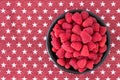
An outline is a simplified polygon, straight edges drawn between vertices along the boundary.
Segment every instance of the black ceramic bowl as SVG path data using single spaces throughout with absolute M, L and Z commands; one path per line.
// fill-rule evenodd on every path
M 74 68 L 67 69 L 64 67 L 60 66 L 57 62 L 57 57 L 53 51 L 52 52 L 51 38 L 50 31 L 51 33 L 52 29 L 55 25 L 59 19 L 65 18 L 65 14 L 67 13 L 64 13 L 62 14 L 58 17 L 56 19 L 51 25 L 48 31 L 47 36 L 46 44 L 48 51 L 49 54 L 52 59 L 57 66 L 61 69 L 67 72 L 73 73 L 76 74 L 82 74 L 90 71 L 92 71 L 88 69 L 83 72 L 80 73 L 79 71 L 72 69 Z M 97 64 L 93 66 L 95 67 L 91 70 L 93 70 L 102 64 L 106 57 L 110 49 L 110 36 L 108 31 L 108 29 L 106 33 L 107 35 L 107 43 L 106 41 L 107 49 L 105 53 L 104 53 L 102 57 L 100 62 Z M 95 18 L 96 18 L 97 22 L 102 26 L 105 26 L 106 27 L 105 23 L 96 15 L 93 13 L 89 11 L 88 10 L 89 15 Z M 72 10 L 68 12 L 72 13 L 79 12 L 80 13 L 85 10 Z

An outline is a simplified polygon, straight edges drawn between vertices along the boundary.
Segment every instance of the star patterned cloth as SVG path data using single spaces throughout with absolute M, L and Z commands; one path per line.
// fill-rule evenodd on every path
M 120 4 L 120 0 L 92 0 L 86 1 L 82 0 L 13 0 L 1 0 L 0 3 L 0 80 L 120 80 L 120 33 L 120 8 L 118 4 Z M 83 74 L 73 74 L 65 72 L 59 69 L 52 61 L 48 54 L 46 47 L 46 34 L 48 30 L 48 29 L 55 18 L 61 14 L 68 11 L 73 9 L 83 9 L 89 11 L 91 11 L 99 16 L 105 22 L 108 27 L 110 33 L 111 39 L 111 47 L 110 52 L 102 65 L 93 71 Z

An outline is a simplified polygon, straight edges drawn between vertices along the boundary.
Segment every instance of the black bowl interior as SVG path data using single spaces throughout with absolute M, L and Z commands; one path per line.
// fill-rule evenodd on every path
M 51 38 L 50 32 L 51 32 L 53 27 L 54 27 L 58 20 L 64 18 L 66 13 L 63 13 L 63 14 L 56 18 L 56 19 L 51 25 L 48 31 L 47 36 L 47 40 L 46 44 L 48 51 L 49 54 L 52 59 L 57 66 L 61 69 L 67 72 L 73 73 L 76 74 L 82 74 L 90 71 L 92 71 L 88 69 L 81 73 L 79 71 L 72 69 L 74 68 L 67 69 L 61 66 L 57 63 L 57 59 L 58 59 L 54 52 L 52 51 Z M 107 49 L 105 53 L 104 53 L 102 58 L 100 62 L 97 64 L 93 66 L 95 67 L 91 70 L 93 70 L 102 64 L 102 63 L 105 59 L 109 51 L 110 47 L 110 36 L 108 31 L 108 29 L 106 33 L 107 35 L 107 43 L 106 41 Z M 88 10 L 89 15 L 95 18 L 96 18 L 97 22 L 102 26 L 105 26 L 106 27 L 105 23 L 96 15 L 89 11 Z M 72 10 L 68 12 L 72 13 L 79 12 L 80 13 L 85 10 Z

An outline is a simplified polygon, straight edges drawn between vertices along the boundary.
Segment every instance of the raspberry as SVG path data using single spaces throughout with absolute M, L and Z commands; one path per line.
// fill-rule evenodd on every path
M 68 13 L 70 12 L 66 13 L 65 18 L 68 23 L 71 23 L 72 21 L 72 13 Z
M 73 57 L 79 57 L 80 56 L 80 52 L 76 51 L 73 53 Z
M 71 49 L 70 42 L 66 42 L 62 44 L 62 48 L 66 51 L 69 52 L 73 52 L 74 51 L 72 47 Z
M 65 58 L 72 58 L 73 56 L 73 54 L 69 52 L 66 52 L 65 54 Z
M 57 63 L 62 66 L 65 66 L 65 60 L 63 58 L 59 58 L 58 60 L 57 58 Z
M 80 36 L 76 35 L 77 34 L 73 34 L 71 35 L 71 39 L 72 43 L 74 41 L 82 41 Z
M 93 26 L 93 30 L 99 32 L 100 25 L 98 23 L 94 23 Z
M 100 31 L 99 31 L 101 35 L 105 35 L 105 34 L 107 30 L 107 28 L 102 26 L 100 27 Z
M 58 24 L 60 24 L 60 25 L 64 23 L 65 21 L 65 19 L 60 19 L 59 21 L 58 19 Z
M 64 49 L 60 48 L 56 53 L 57 57 L 60 58 L 64 58 L 65 54 L 65 53 Z
M 56 50 L 53 46 L 52 50 L 53 52 L 57 52 L 57 48 Z
M 94 61 L 88 61 L 86 67 L 89 69 L 93 69 L 94 63 Z
M 82 24 L 82 17 L 80 13 L 77 12 L 72 15 L 72 20 L 76 23 L 80 25 Z
M 87 69 L 85 68 L 79 68 L 78 70 L 79 72 L 83 72 Z
M 88 34 L 92 35 L 93 33 L 93 28 L 89 27 L 86 28 L 82 31 L 86 31 Z
M 52 43 L 52 45 L 55 49 L 59 49 L 61 46 L 60 40 L 57 38 L 52 38 L 51 45 Z
M 62 28 L 65 29 L 72 29 L 72 25 L 68 23 L 64 22 L 62 25 Z
M 95 43 L 91 41 L 92 42 L 90 42 L 87 44 L 90 51 L 91 51 L 96 48 L 96 44 Z
M 97 54 L 90 52 L 89 56 L 88 57 L 89 59 L 96 60 L 97 58 Z
M 84 56 L 89 56 L 89 51 L 87 45 L 83 45 L 83 47 L 81 51 L 81 55 Z
M 72 31 L 74 33 L 78 35 L 80 35 L 81 31 L 80 26 L 78 25 L 74 25 Z
M 73 58 L 72 58 L 69 63 L 76 71 L 78 69 L 77 60 Z
M 70 68 L 70 64 L 68 63 L 66 63 L 65 66 L 66 69 L 69 69 Z
M 107 46 L 105 44 L 104 46 L 99 48 L 99 53 L 103 53 L 107 50 Z
M 82 46 L 81 42 L 72 42 L 71 45 L 71 47 L 77 51 L 81 51 L 79 50 L 83 47 Z
M 92 26 L 93 22 L 93 18 L 89 17 L 83 22 L 82 26 L 83 24 L 83 27 L 87 27 Z
M 100 47 L 103 47 L 105 45 L 106 41 L 106 35 L 104 35 L 99 43 Z
M 97 32 L 93 35 L 93 39 L 92 37 L 93 42 L 96 42 L 101 40 L 102 38 L 102 36 Z
M 85 11 L 82 11 L 81 14 L 83 20 L 87 19 L 89 17 L 89 13 Z
M 69 33 L 61 33 L 59 36 L 62 43 L 67 41 L 71 38 L 71 34 Z
M 78 67 L 81 68 L 85 68 L 86 64 L 87 64 L 87 60 L 85 59 L 80 59 L 82 60 L 78 60 L 77 63 Z

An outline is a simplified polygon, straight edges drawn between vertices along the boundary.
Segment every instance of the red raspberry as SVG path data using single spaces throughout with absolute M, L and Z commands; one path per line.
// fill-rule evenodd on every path
M 72 15 L 72 20 L 76 23 L 80 25 L 82 24 L 82 17 L 80 13 L 77 12 Z
M 93 33 L 93 28 L 89 27 L 86 28 L 82 31 L 86 31 L 88 34 L 92 35 Z
M 105 44 L 104 46 L 99 48 L 99 53 L 103 53 L 107 50 L 107 46 Z
M 56 53 L 57 57 L 60 58 L 64 58 L 65 54 L 65 53 L 64 49 L 60 48 Z
M 72 58 L 69 63 L 76 71 L 78 69 L 77 60 L 74 58 Z
M 79 72 L 83 72 L 87 69 L 85 68 L 79 68 L 78 70 Z
M 78 35 L 80 35 L 81 31 L 81 29 L 79 25 L 74 25 L 72 31 L 74 33 Z
M 72 29 L 72 25 L 68 23 L 64 22 L 62 25 L 62 28 L 65 29 Z
M 94 65 L 94 61 L 88 61 L 86 67 L 89 69 L 93 69 Z
M 65 18 L 68 23 L 71 23 L 72 21 L 72 13 L 68 13 L 70 12 L 66 13 Z
M 69 52 L 73 52 L 74 51 L 72 47 L 71 49 L 70 42 L 66 42 L 62 44 L 62 48 L 66 51 Z
M 98 23 L 94 23 L 93 26 L 93 30 L 99 32 L 100 25 Z
M 73 57 L 79 57 L 81 55 L 80 52 L 76 51 L 73 53 Z
M 93 39 L 92 37 L 93 42 L 97 42 L 101 40 L 102 38 L 102 37 L 97 31 L 95 34 L 94 32 Z
M 92 42 L 90 42 L 87 44 L 90 51 L 91 51 L 96 48 L 96 44 L 95 43 L 91 41 Z
M 104 35 L 99 43 L 100 47 L 103 47 L 105 45 L 106 41 L 106 35 Z
M 87 60 L 85 59 L 80 59 L 82 60 L 78 60 L 77 63 L 78 67 L 81 68 L 85 68 L 86 64 L 87 64 Z
M 59 58 L 58 60 L 57 58 L 57 63 L 62 66 L 65 66 L 65 60 L 63 58 Z
M 97 58 L 97 54 L 96 54 L 92 52 L 91 51 L 88 57 L 89 59 L 96 60 Z
M 107 28 L 102 26 L 100 27 L 100 31 L 99 31 L 101 35 L 105 35 L 105 34 L 107 30 Z
M 59 36 L 62 43 L 67 41 L 70 40 L 71 36 L 71 34 L 69 33 L 61 33 Z
M 82 11 L 81 14 L 83 20 L 87 19 L 89 17 L 89 13 L 85 11 Z
M 73 34 L 71 35 L 71 39 L 72 43 L 74 41 L 82 41 L 80 36 L 76 35 L 77 34 Z
M 69 52 L 66 52 L 65 54 L 65 58 L 72 58 L 73 56 L 73 54 Z
M 71 47 L 77 51 L 80 51 L 82 47 L 82 46 L 81 42 L 72 42 L 71 45 Z
M 55 49 L 59 49 L 61 46 L 60 40 L 57 38 L 52 38 L 51 45 L 52 43 L 52 45 Z
M 82 26 L 83 24 L 83 27 L 88 27 L 93 25 L 93 18 L 89 17 L 83 22 Z
M 81 55 L 84 56 L 89 56 L 89 52 L 88 47 L 87 45 L 83 45 L 83 47 L 81 51 Z
M 60 24 L 60 25 L 64 23 L 65 21 L 65 19 L 60 19 L 59 21 L 58 19 L 58 24 Z

